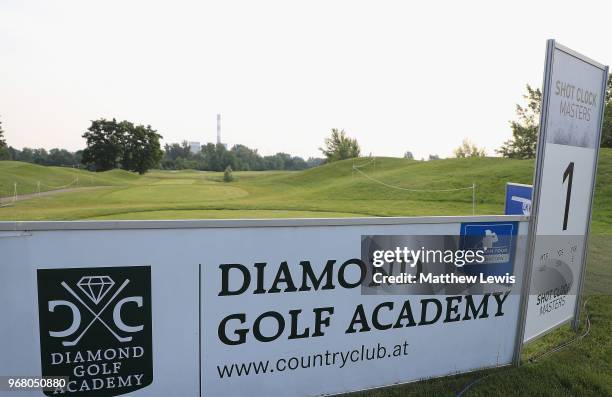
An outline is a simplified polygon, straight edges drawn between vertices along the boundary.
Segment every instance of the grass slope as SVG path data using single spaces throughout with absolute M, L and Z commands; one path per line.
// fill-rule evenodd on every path
M 19 202 L 0 210 L 0 220 L 149 219 L 299 217 L 447 215 L 472 214 L 471 190 L 452 192 L 413 192 L 385 187 L 352 170 L 353 161 L 343 161 L 300 172 L 235 172 L 236 182 L 223 184 L 221 173 L 191 171 L 169 172 L 155 171 L 143 176 L 116 170 L 97 174 L 85 171 L 12 162 L 0 162 L 0 197 L 12 194 L 13 183 L 18 182 L 18 193 L 35 193 L 38 181 L 47 186 L 58 186 L 70 183 L 79 177 L 78 187 L 103 186 L 95 190 L 67 192 Z M 467 392 L 465 396 L 577 396 L 612 395 L 612 300 L 610 294 L 612 277 L 612 149 L 603 149 L 600 157 L 593 217 L 593 224 L 585 288 L 589 297 L 587 306 L 592 325 L 587 336 L 564 350 L 518 368 L 504 368 L 425 381 L 356 394 L 360 396 L 386 397 L 395 396 L 453 396 L 467 384 L 486 376 Z M 505 182 L 532 183 L 533 161 L 512 160 L 495 158 L 453 159 L 425 162 L 391 158 L 378 158 L 372 162 L 365 158 L 355 162 L 369 176 L 388 184 L 408 189 L 450 189 L 477 185 L 476 214 L 499 214 L 503 212 Z M 523 359 L 533 358 L 575 336 L 566 326 L 528 346 Z
M 227 218 L 257 218 L 273 216 L 275 210 L 282 216 L 368 216 L 467 215 L 472 213 L 472 190 L 449 192 L 417 192 L 394 189 L 378 184 L 352 169 L 353 161 L 347 160 L 300 172 L 235 172 L 236 182 L 223 183 L 221 173 L 192 171 L 169 172 L 157 171 L 141 176 L 118 170 L 100 173 L 54 167 L 44 167 L 16 162 L 0 162 L 0 191 L 12 193 L 13 182 L 18 182 L 18 194 L 36 192 L 37 181 L 44 187 L 70 184 L 78 176 L 78 183 L 71 186 L 105 186 L 96 190 L 64 193 L 20 202 L 11 207 L 0 209 L 0 220 L 148 219 Z M 452 159 L 424 162 L 392 158 L 378 158 L 374 161 L 362 158 L 356 163 L 365 174 L 384 183 L 406 189 L 447 189 L 468 187 L 476 183 L 476 214 L 499 214 L 503 212 L 504 189 L 507 181 L 531 183 L 534 161 L 493 158 Z M 612 231 L 612 153 L 612 149 L 604 149 L 601 154 L 593 226 L 595 232 Z
M 0 161 L 0 197 L 13 196 L 15 182 L 17 185 L 17 190 L 18 194 L 29 194 L 38 192 L 39 182 L 41 192 L 57 189 L 65 186 L 72 187 L 81 187 L 110 185 L 122 185 L 130 183 L 134 183 L 140 179 L 138 175 L 122 170 L 115 170 L 99 173 L 95 173 L 71 168 L 61 167 L 46 167 L 28 163 L 13 161 Z

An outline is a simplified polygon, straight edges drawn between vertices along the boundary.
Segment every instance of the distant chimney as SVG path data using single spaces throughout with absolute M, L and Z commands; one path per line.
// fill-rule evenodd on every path
M 217 114 L 217 144 L 221 144 L 222 143 L 221 138 L 221 115 L 219 114 Z

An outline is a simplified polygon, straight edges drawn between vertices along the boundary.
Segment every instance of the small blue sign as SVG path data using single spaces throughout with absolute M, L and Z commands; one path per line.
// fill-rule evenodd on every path
M 507 273 L 513 275 L 516 240 L 518 226 L 518 222 L 475 222 L 471 223 L 461 223 L 460 246 L 462 250 L 471 251 L 481 250 L 484 251 L 484 262 L 480 264 L 466 264 L 462 269 L 464 273 L 469 274 L 497 275 L 502 276 Z
M 506 183 L 505 212 L 506 215 L 530 215 L 532 198 L 533 187 L 530 185 L 511 183 Z

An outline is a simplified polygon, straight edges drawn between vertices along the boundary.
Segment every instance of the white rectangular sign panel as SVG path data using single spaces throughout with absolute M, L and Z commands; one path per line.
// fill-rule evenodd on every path
M 462 223 L 449 223 L 377 226 L 313 227 L 298 230 L 280 229 L 226 231 L 219 239 L 221 244 L 239 249 L 208 251 L 206 263 L 202 265 L 202 395 L 236 397 L 248 395 L 254 397 L 285 396 L 315 396 L 349 392 L 508 364 L 512 361 L 518 328 L 520 289 L 508 296 L 451 294 L 423 295 L 363 295 L 357 283 L 359 279 L 360 241 L 363 235 L 404 236 L 435 235 L 460 235 L 460 229 L 470 230 Z M 514 274 L 521 275 L 525 243 L 518 243 Z M 513 227 L 512 223 L 493 222 L 489 224 L 475 223 L 484 230 Z M 488 311 L 486 315 L 473 315 L 472 309 L 481 305 Z M 520 223 L 518 232 L 519 236 L 526 236 L 526 223 Z M 506 259 L 500 254 L 499 263 L 490 266 L 503 266 Z
M 607 75 L 607 68 L 550 40 L 548 44 L 538 156 L 535 178 L 533 220 L 530 236 L 532 240 L 530 286 L 527 307 L 524 341 L 529 341 L 576 317 L 576 313 L 584 271 L 586 250 L 598 154 Z
M 363 295 L 359 286 L 363 236 L 393 236 L 401 240 L 447 240 L 447 236 L 467 235 L 470 242 L 485 243 L 493 261 L 488 273 L 523 275 L 527 223 L 519 217 L 456 217 L 322 220 L 73 222 L 0 223 L 0 303 L 0 376 L 68 376 L 69 383 L 62 391 L 46 391 L 45 395 L 86 396 L 262 396 L 314 396 L 354 391 L 510 364 L 519 330 L 521 281 L 507 295 L 488 292 L 469 293 L 464 290 L 424 295 Z M 41 396 L 41 391 L 22 391 L 22 396 Z
M 44 392 L 50 396 L 114 396 L 128 393 L 132 396 L 193 396 L 198 394 L 199 385 L 198 320 L 198 254 L 195 250 L 201 238 L 196 230 L 32 230 L 26 225 L 22 231 L 17 225 L 15 232 L 0 231 L 0 354 L 0 375 L 20 377 L 27 376 L 69 376 L 69 382 L 65 388 Z M 5 389 L 0 395 L 44 396 L 41 391 L 12 392 Z

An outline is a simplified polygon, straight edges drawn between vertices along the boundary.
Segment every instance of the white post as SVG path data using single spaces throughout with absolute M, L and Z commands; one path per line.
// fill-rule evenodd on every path
M 475 188 L 476 186 L 474 182 L 473 181 L 472 188 L 472 203 L 473 215 L 475 215 Z

